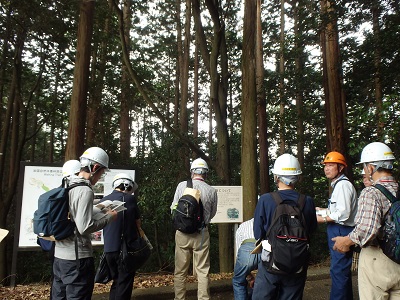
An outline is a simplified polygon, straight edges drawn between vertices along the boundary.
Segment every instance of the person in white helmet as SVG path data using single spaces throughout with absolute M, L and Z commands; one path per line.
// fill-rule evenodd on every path
M 384 222 L 386 213 L 389 211 L 391 204 L 385 195 L 373 186 L 379 183 L 395 196 L 398 189 L 398 184 L 395 180 L 392 173 L 395 158 L 392 151 L 386 144 L 379 142 L 373 142 L 363 148 L 359 164 L 362 166 L 365 173 L 372 182 L 372 186 L 365 187 L 360 194 L 358 204 L 358 211 L 356 215 L 356 227 L 346 236 L 339 236 L 332 239 L 335 243 L 333 249 L 343 253 L 348 252 L 351 246 L 356 244 L 361 247 L 358 269 L 358 283 L 360 299 L 400 299 L 400 266 L 385 255 L 380 247 L 380 239 L 382 235 L 382 225 Z
M 361 174 L 362 174 L 363 181 L 364 187 L 368 187 L 372 185 L 372 182 L 369 175 L 366 175 L 364 169 L 363 169 Z
M 104 251 L 106 255 L 107 264 L 108 264 L 113 282 L 110 288 L 109 300 L 126 300 L 131 299 L 135 273 L 135 269 L 130 272 L 126 272 L 124 268 L 120 267 L 121 234 L 123 234 L 128 245 L 137 239 L 139 235 L 143 237 L 144 233 L 141 227 L 140 211 L 134 193 L 138 187 L 132 176 L 126 173 L 118 173 L 113 179 L 112 186 L 114 190 L 109 195 L 105 196 L 100 202 L 107 200 L 116 200 L 124 202 L 127 209 L 121 212 L 116 221 L 109 224 L 103 229 L 104 239 Z
M 85 185 L 77 186 L 69 191 L 69 196 L 70 216 L 74 220 L 76 227 L 75 233 L 71 236 L 61 241 L 56 241 L 53 269 L 54 277 L 51 290 L 53 300 L 70 299 L 91 299 L 94 286 L 95 269 L 90 234 L 100 230 L 109 223 L 116 217 L 116 212 L 110 212 L 108 216 L 97 221 L 92 218 L 93 214 L 93 209 L 94 193 L 92 188 L 108 169 L 109 158 L 105 151 L 98 147 L 91 147 L 86 150 L 80 158 L 80 170 L 78 175 L 71 175 L 69 179 L 68 185 L 79 183 L 84 183 Z
M 290 299 L 302 299 L 307 273 L 307 266 L 304 266 L 301 272 L 291 275 L 280 275 L 274 274 L 268 271 L 267 262 L 261 261 L 258 266 L 258 270 L 253 290 L 252 299 L 279 299 L 283 300 Z M 278 157 L 275 162 L 272 172 L 274 175 L 274 181 L 277 187 L 279 194 L 283 201 L 291 201 L 297 204 L 300 194 L 293 189 L 302 172 L 297 158 L 290 154 L 286 153 Z M 259 198 L 254 215 L 254 236 L 256 240 L 265 239 L 267 233 L 272 222 L 275 210 L 277 206 L 273 198 L 270 193 L 265 193 Z M 315 231 L 317 227 L 316 211 L 313 199 L 309 196 L 306 196 L 304 206 L 302 212 L 305 219 L 307 229 L 309 234 Z
M 81 165 L 80 161 L 76 160 L 67 160 L 63 165 L 62 169 L 62 173 L 63 179 L 67 180 L 68 181 L 71 176 L 74 175 L 78 175 L 81 169 Z
M 70 176 L 75 175 L 77 175 L 80 171 L 81 165 L 79 161 L 77 160 L 68 160 L 63 164 L 62 169 L 62 176 L 63 178 L 61 187 L 62 186 L 63 186 L 69 182 Z M 52 282 L 54 278 L 53 269 L 54 255 L 55 247 L 55 242 L 53 241 L 43 239 L 38 237 L 37 242 L 38 245 L 40 245 L 43 251 L 48 252 L 48 255 L 50 263 L 51 268 L 51 282 Z M 50 290 L 50 299 L 52 299 L 52 290 Z
M 209 284 L 210 257 L 209 253 L 210 243 L 210 237 L 207 226 L 215 215 L 217 210 L 217 203 L 218 201 L 216 189 L 212 187 L 205 182 L 209 169 L 207 164 L 202 158 L 197 158 L 192 163 L 190 168 L 191 176 L 193 183 L 193 188 L 200 191 L 200 196 L 204 210 L 203 217 L 205 226 L 201 231 L 190 234 L 184 233 L 176 229 L 175 238 L 175 263 L 174 280 L 175 300 L 181 300 L 185 299 L 186 292 L 185 281 L 190 265 L 191 258 L 193 257 L 193 265 L 196 271 L 198 282 L 198 287 L 197 296 L 199 300 L 210 299 Z M 171 212 L 181 197 L 187 185 L 187 181 L 181 181 L 178 185 L 175 192 L 174 199 L 171 205 Z

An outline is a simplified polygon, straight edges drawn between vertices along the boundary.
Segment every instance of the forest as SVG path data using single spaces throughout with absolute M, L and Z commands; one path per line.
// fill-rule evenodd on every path
M 0 245 L 0 284 L 8 284 L 11 274 L 18 282 L 39 281 L 48 276 L 48 269 L 38 267 L 43 263 L 43 253 L 21 252 L 16 275 L 10 273 L 16 215 L 16 197 L 19 187 L 21 162 L 62 164 L 66 160 L 78 158 L 87 147 L 100 146 L 109 154 L 111 166 L 136 170 L 143 229 L 155 247 L 150 261 L 144 268 L 148 272 L 172 271 L 174 259 L 174 236 L 169 209 L 177 183 L 188 178 L 190 161 L 198 157 L 204 158 L 212 169 L 207 181 L 212 185 L 243 186 L 243 219 L 251 219 L 259 196 L 275 188 L 270 170 L 276 157 L 283 153 L 291 153 L 299 159 L 303 173 L 298 191 L 313 196 L 316 206 L 326 206 L 329 196 L 329 183 L 325 177 L 321 163 L 327 151 L 338 151 L 345 154 L 349 166 L 347 172 L 359 191 L 362 187 L 360 170 L 355 167 L 363 147 L 372 141 L 382 141 L 391 146 L 396 158 L 400 157 L 399 97 L 400 81 L 400 4 L 398 0 L 268 0 L 152 0 L 0 0 L 0 228 L 10 229 L 10 234 Z M 233 224 L 211 224 L 211 272 L 231 272 L 233 268 Z M 312 243 L 312 262 L 317 263 L 329 256 L 325 227 L 321 226 Z

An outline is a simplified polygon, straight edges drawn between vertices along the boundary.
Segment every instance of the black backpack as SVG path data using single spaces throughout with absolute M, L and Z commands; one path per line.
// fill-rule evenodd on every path
M 383 227 L 383 239 L 378 239 L 378 241 L 383 252 L 383 253 L 396 263 L 400 264 L 400 203 L 398 195 L 396 197 L 383 186 L 379 184 L 374 185 L 374 187 L 381 191 L 391 202 L 391 206 L 384 219 L 382 223 Z
M 303 267 L 307 266 L 309 258 L 309 237 L 304 216 L 302 212 L 305 204 L 305 195 L 300 194 L 297 203 L 292 200 L 283 200 L 278 192 L 273 192 L 271 195 L 277 205 L 274 214 L 271 224 L 267 233 L 266 238 L 271 246 L 271 254 L 267 266 L 268 272 L 275 274 L 284 275 L 299 273 L 303 270 Z
M 197 201 L 192 195 L 184 194 L 178 201 L 176 207 L 174 208 L 172 213 L 173 217 L 173 224 L 175 229 L 187 234 L 198 232 L 200 232 L 204 225 L 203 206 L 201 200 Z M 193 183 L 191 178 L 187 182 L 187 188 L 193 188 Z
M 41 195 L 38 200 L 38 209 L 34 212 L 33 225 L 33 231 L 41 238 L 52 240 L 62 240 L 74 234 L 75 224 L 70 218 L 69 211 L 69 192 L 72 188 L 85 185 L 89 186 L 85 183 L 78 183 L 66 186 L 64 179 L 60 187 L 52 189 Z

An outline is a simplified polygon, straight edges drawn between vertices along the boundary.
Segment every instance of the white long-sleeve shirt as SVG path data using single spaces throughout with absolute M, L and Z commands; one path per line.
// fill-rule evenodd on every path
M 352 183 L 348 180 L 346 176 L 343 175 L 331 183 L 331 186 L 334 187 L 332 194 L 329 200 L 329 212 L 328 216 L 336 222 L 336 223 L 347 226 L 355 226 L 355 218 L 357 211 L 357 206 L 358 200 L 357 193 Z

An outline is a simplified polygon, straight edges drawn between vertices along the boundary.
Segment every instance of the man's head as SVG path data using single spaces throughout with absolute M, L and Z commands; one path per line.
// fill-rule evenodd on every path
M 106 171 L 109 171 L 108 166 L 109 162 L 109 158 L 106 152 L 102 149 L 98 147 L 90 147 L 81 155 L 80 159 L 81 167 L 81 171 L 91 174 L 90 175 L 89 179 L 93 185 L 96 183 Z
M 372 180 L 371 182 L 370 176 L 369 176 L 366 174 L 365 173 L 364 168 L 362 171 L 363 183 L 365 187 L 368 187 L 372 185 Z
M 324 172 L 326 177 L 331 180 L 335 179 L 344 173 L 344 171 L 347 166 L 347 164 L 345 158 L 341 153 L 334 151 L 333 152 L 329 152 L 325 157 L 324 161 L 322 162 L 324 165 Z
M 63 178 L 64 178 L 68 177 L 72 175 L 76 175 L 80 172 L 81 168 L 81 164 L 80 161 L 76 160 L 67 160 L 69 161 L 65 162 L 62 168 L 62 172 Z
M 209 170 L 207 163 L 203 159 L 199 158 L 196 158 L 191 164 L 190 171 L 192 175 L 192 177 L 195 175 L 200 175 L 203 177 L 205 177 Z
M 299 162 L 298 162 L 297 158 L 290 154 L 283 154 L 276 159 L 272 172 L 274 175 L 274 182 L 276 183 L 281 182 L 288 186 L 293 186 L 298 181 L 299 177 L 302 173 Z
M 118 173 L 113 179 L 112 185 L 114 190 L 115 189 L 120 190 L 120 191 L 128 193 L 133 193 L 138 187 L 138 186 L 130 175 L 126 173 Z
M 376 172 L 391 173 L 393 168 L 393 165 L 395 158 L 392 151 L 386 144 L 379 142 L 373 142 L 364 147 L 364 149 L 362 150 L 360 162 L 356 164 L 362 164 L 364 173 L 371 178 Z M 378 176 L 378 178 L 382 176 Z

